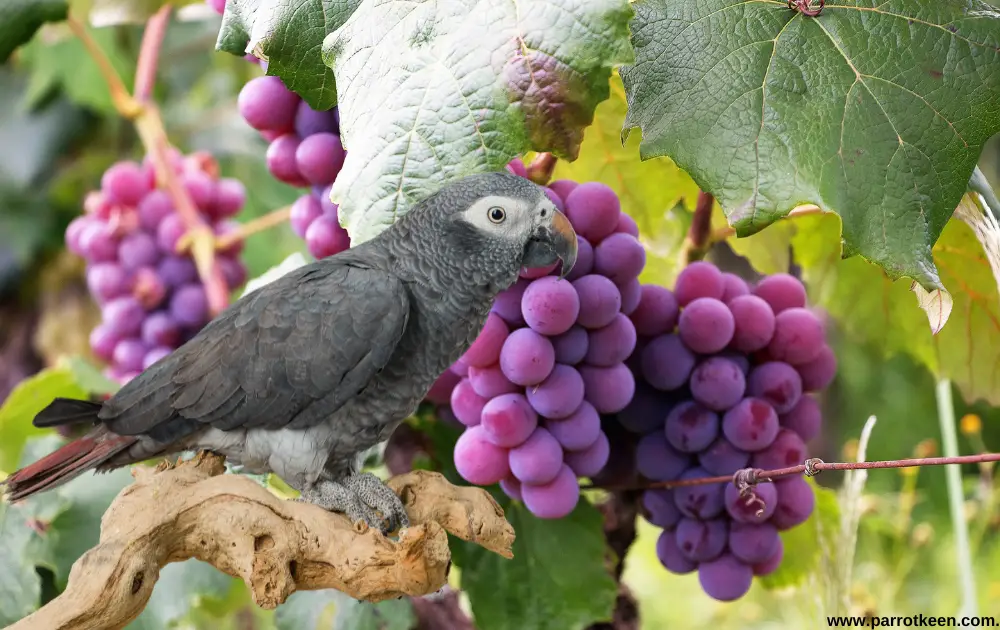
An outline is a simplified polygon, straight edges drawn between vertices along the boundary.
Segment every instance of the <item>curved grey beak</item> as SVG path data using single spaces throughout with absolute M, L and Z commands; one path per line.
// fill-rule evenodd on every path
M 571 271 L 576 261 L 578 245 L 577 236 L 567 217 L 557 210 L 553 209 L 548 225 L 538 226 L 535 234 L 526 245 L 522 266 L 529 268 L 544 267 L 550 265 L 558 260 L 562 261 L 560 273 L 560 278 L 565 278 Z

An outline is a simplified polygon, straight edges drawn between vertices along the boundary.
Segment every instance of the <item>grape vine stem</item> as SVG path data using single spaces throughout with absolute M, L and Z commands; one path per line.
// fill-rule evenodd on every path
M 529 165 L 526 168 L 528 179 L 541 186 L 547 185 L 551 179 L 558 159 L 550 153 L 543 152 L 536 155 Z
M 711 217 L 715 199 L 710 193 L 699 191 L 695 209 L 692 217 L 692 221 L 684 247 L 685 258 L 686 262 L 690 263 L 703 258 L 708 249 L 713 243 L 711 236 Z
M 215 242 L 216 249 L 225 249 L 254 234 L 285 223 L 290 219 L 291 205 L 275 210 L 247 222 L 241 224 L 239 228 L 217 238 Z

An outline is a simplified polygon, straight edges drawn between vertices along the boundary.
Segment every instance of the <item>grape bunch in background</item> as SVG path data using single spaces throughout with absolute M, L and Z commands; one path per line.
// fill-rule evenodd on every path
M 207 297 L 190 254 L 178 252 L 178 243 L 187 229 L 165 189 L 157 187 L 153 166 L 147 161 L 142 164 L 124 160 L 113 165 L 103 174 L 100 190 L 89 193 L 84 204 L 85 213 L 71 222 L 66 230 L 67 249 L 87 260 L 86 276 L 87 288 L 101 308 L 102 321 L 90 334 L 90 345 L 96 356 L 110 363 L 106 375 L 123 384 L 182 344 L 199 331 L 210 319 Z M 221 237 L 238 226 L 232 219 L 245 203 L 245 189 L 238 180 L 218 177 L 214 160 L 203 154 L 184 155 L 170 153 L 171 166 L 205 222 Z M 217 261 L 230 291 L 246 282 L 247 269 L 238 258 L 243 242 L 238 241 L 217 253 Z
M 629 406 L 615 417 L 624 428 L 638 437 L 634 461 L 640 475 L 653 482 L 732 475 L 743 468 L 776 469 L 801 464 L 807 457 L 806 443 L 820 432 L 821 411 L 817 400 L 808 393 L 825 389 L 834 377 L 837 361 L 826 341 L 824 323 L 806 307 L 806 292 L 801 282 L 788 274 L 769 275 L 752 287 L 735 275 L 724 273 L 709 263 L 699 261 L 683 269 L 672 291 L 661 286 L 643 285 L 638 306 L 630 316 L 639 337 L 630 365 L 636 378 L 636 393 Z M 782 561 L 783 549 L 778 533 L 803 523 L 814 509 L 814 494 L 802 475 L 759 484 L 753 489 L 761 503 L 741 496 L 732 482 L 646 490 L 643 501 L 648 520 L 663 529 L 656 548 L 662 566 L 679 575 L 697 570 L 703 590 L 722 602 L 737 599 L 749 590 L 753 577 L 771 574 Z
M 540 518 L 559 518 L 571 512 L 579 499 L 578 477 L 590 477 L 602 469 L 609 457 L 609 442 L 601 427 L 601 415 L 621 411 L 631 400 L 634 387 L 633 375 L 624 363 L 636 344 L 636 332 L 627 315 L 637 306 L 641 288 L 637 278 L 645 265 L 645 251 L 637 239 L 637 224 L 621 211 L 618 197 L 608 186 L 595 182 L 580 184 L 565 180 L 552 182 L 545 191 L 560 210 L 564 210 L 578 235 L 578 260 L 566 280 L 553 275 L 554 267 L 522 271 L 520 281 L 498 296 L 482 333 L 458 363 L 440 379 L 428 397 L 433 402 L 450 404 L 451 413 L 467 428 L 456 443 L 454 457 L 458 472 L 472 484 L 487 485 L 499 482 L 504 491 Z M 517 174 L 525 175 L 523 164 L 516 160 L 508 168 Z

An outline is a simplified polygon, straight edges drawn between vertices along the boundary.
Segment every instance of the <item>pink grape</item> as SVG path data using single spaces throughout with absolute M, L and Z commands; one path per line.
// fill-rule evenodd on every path
M 275 76 L 262 76 L 252 79 L 246 83 L 238 95 L 237 104 L 240 113 L 250 126 L 260 131 L 288 132 L 293 129 L 296 112 L 300 99 L 295 93 L 287 89 L 281 79 Z
M 754 486 L 753 491 L 759 500 L 750 500 L 746 497 L 741 497 L 736 486 L 731 483 L 725 485 L 725 499 L 726 509 L 733 520 L 744 523 L 761 523 L 766 521 L 774 512 L 776 506 L 777 496 L 776 488 L 772 482 L 763 482 Z
M 654 389 L 643 381 L 637 381 L 635 391 L 631 401 L 617 416 L 618 423 L 628 431 L 637 434 L 644 434 L 664 427 L 665 420 L 670 410 L 670 400 L 665 394 Z
M 494 313 L 489 313 L 483 328 L 476 339 L 462 357 L 463 362 L 470 366 L 479 367 L 485 367 L 493 365 L 499 360 L 501 350 L 509 334 L 509 329 L 503 319 Z
M 820 406 L 816 399 L 808 395 L 803 395 L 792 409 L 778 418 L 782 427 L 788 428 L 798 434 L 803 441 L 807 442 L 819 435 L 822 418 Z
M 142 363 L 142 370 L 148 369 L 152 365 L 172 353 L 172 349 L 169 347 L 154 347 L 147 352 L 143 358 Z
M 585 389 L 585 399 L 593 405 L 600 413 L 605 414 L 617 413 L 626 407 L 634 394 L 635 384 L 634 376 L 625 364 L 618 364 L 610 367 L 600 367 L 584 365 L 579 367 L 580 374 L 583 378 Z
M 717 414 L 694 401 L 685 401 L 676 406 L 667 414 L 665 424 L 665 434 L 669 443 L 677 450 L 688 453 L 697 453 L 703 450 L 715 441 L 719 434 L 720 421 Z
M 517 393 L 509 393 L 492 398 L 486 402 L 481 411 L 481 426 L 484 432 L 484 437 L 495 445 L 508 448 L 516 447 L 524 443 L 533 433 L 538 425 L 538 417 L 523 394 Z
M 519 278 L 534 279 L 541 278 L 548 275 L 555 270 L 559 263 L 553 263 L 543 267 L 526 268 L 522 267 L 519 273 Z
M 121 338 L 120 334 L 116 332 L 113 326 L 103 322 L 92 330 L 89 337 L 89 343 L 91 348 L 96 356 L 107 361 L 111 360 L 113 355 L 114 349 Z
M 445 370 L 435 381 L 425 397 L 429 401 L 437 405 L 445 405 L 449 404 L 452 392 L 462 378 L 450 370 Z M 451 412 L 450 408 L 445 407 L 444 410 Z
M 501 395 L 519 391 L 521 388 L 507 379 L 498 365 L 495 364 L 485 368 L 480 368 L 473 366 L 469 366 L 468 373 L 468 379 L 474 391 L 485 399 L 489 399 Z
M 622 314 L 618 314 L 609 324 L 601 328 L 589 331 L 588 349 L 584 359 L 587 364 L 597 366 L 610 367 L 626 360 L 635 348 L 637 337 L 634 326 L 629 318 Z
M 631 216 L 624 212 L 621 212 L 619 216 L 618 224 L 615 231 L 618 233 L 625 233 L 637 238 L 639 237 L 639 228 L 635 220 Z
M 804 307 L 806 303 L 806 291 L 800 280 L 786 273 L 780 273 L 764 277 L 754 288 L 753 293 L 768 303 L 776 315 L 788 308 Z
M 518 175 L 516 176 L 527 178 L 527 170 L 523 161 L 518 158 L 516 158 L 507 164 L 506 169 L 513 174 Z
M 571 366 L 555 364 L 548 377 L 536 386 L 527 388 L 527 399 L 535 410 L 541 415 L 551 419 L 567 418 L 579 408 L 584 398 L 584 382 L 579 372 Z
M 312 184 L 323 185 L 332 183 L 342 168 L 346 154 L 340 139 L 336 134 L 323 132 L 314 134 L 304 138 L 296 149 L 295 158 L 298 171 L 302 176 Z
M 138 205 L 137 210 L 139 218 L 139 222 L 142 229 L 155 234 L 158 226 L 163 219 L 174 212 L 174 208 L 173 203 L 168 193 L 163 190 L 157 189 L 152 191 L 143 198 Z
M 715 483 L 687 486 L 681 486 L 674 489 L 674 496 L 677 507 L 683 515 L 692 518 L 703 520 L 711 519 L 721 514 L 724 509 L 724 484 Z M 701 468 L 695 467 L 687 470 L 680 476 L 680 480 L 689 480 L 705 478 L 712 476 Z
M 746 380 L 743 372 L 736 363 L 720 356 L 713 356 L 703 361 L 692 371 L 689 384 L 692 396 L 697 401 L 710 409 L 717 411 L 723 411 L 732 407 L 738 403 L 746 391 Z
M 299 171 L 296 159 L 296 154 L 300 144 L 300 139 L 292 132 L 279 137 L 269 144 L 265 157 L 268 169 L 275 178 L 282 182 L 295 186 L 304 186 L 308 183 Z
M 680 550 L 677 543 L 675 532 L 667 530 L 662 532 L 657 539 L 656 548 L 657 557 L 663 567 L 669 571 L 675 574 L 681 575 L 690 573 L 697 568 L 697 564 L 686 558 Z
M 140 165 L 134 162 L 123 161 L 115 163 L 104 172 L 101 181 L 101 188 L 111 202 L 131 207 L 135 207 L 150 190 L 148 178 Z
M 601 424 L 599 415 L 592 405 L 584 401 L 568 416 L 561 419 L 548 419 L 544 425 L 566 451 L 577 451 L 589 448 L 597 441 L 601 431 Z
M 468 428 L 481 424 L 481 415 L 487 400 L 477 394 L 472 387 L 469 379 L 462 379 L 454 388 L 451 394 L 450 405 L 457 419 Z
M 336 219 L 326 215 L 315 218 L 308 228 L 305 235 L 306 244 L 311 254 L 317 258 L 324 258 L 344 251 L 350 247 L 350 238 L 347 232 L 338 224 Z
M 767 348 L 769 354 L 773 359 L 790 363 L 794 365 L 807 363 L 816 358 L 824 344 L 825 333 L 821 322 L 813 313 L 804 308 L 793 307 L 785 309 L 776 315 L 775 322 L 775 332 Z
M 610 455 L 610 444 L 604 432 L 599 432 L 597 439 L 593 444 L 582 450 L 564 452 L 565 461 L 576 475 L 582 477 L 592 477 L 601 471 L 607 463 Z
M 525 279 L 520 279 L 516 283 L 506 290 L 502 292 L 495 298 L 492 310 L 511 326 L 520 326 L 525 324 L 522 314 L 521 303 L 523 294 L 531 282 Z
M 111 299 L 124 295 L 128 289 L 126 272 L 120 266 L 114 263 L 98 263 L 88 268 L 86 274 L 86 280 L 89 292 L 100 302 L 105 302 Z
M 209 318 L 207 298 L 204 287 L 199 284 L 187 284 L 176 289 L 170 299 L 169 311 L 172 317 L 181 325 L 191 328 L 199 328 L 207 323 Z
M 509 459 L 510 469 L 514 476 L 523 483 L 530 484 L 545 484 L 554 480 L 559 473 L 563 464 L 563 451 L 558 441 L 544 427 L 537 427 L 522 444 L 510 450 Z
M 754 352 L 767 346 L 773 338 L 775 331 L 775 317 L 769 305 L 759 297 L 751 295 L 743 295 L 732 299 L 728 304 L 734 319 L 734 333 L 730 346 L 739 352 L 748 353 Z
M 133 271 L 144 266 L 156 265 L 160 257 L 160 253 L 153 238 L 145 232 L 137 231 L 123 238 L 118 246 L 118 258 L 123 268 L 127 271 Z
M 676 327 L 679 314 L 679 309 L 677 301 L 674 295 L 669 289 L 655 285 L 643 285 L 640 301 L 637 308 L 630 316 L 638 334 L 645 336 L 657 336 L 671 332 Z
M 771 557 L 763 562 L 752 566 L 753 576 L 765 576 L 774 572 L 780 565 L 783 559 L 784 551 L 783 544 L 779 536 L 777 550 L 773 553 Z
M 120 341 L 115 347 L 112 358 L 115 364 L 121 369 L 129 371 L 141 371 L 143 360 L 147 351 L 146 347 L 140 340 L 131 338 Z
M 746 295 L 750 293 L 749 287 L 743 279 L 734 274 L 726 272 L 722 274 L 724 288 L 722 297 L 719 299 L 727 304 L 733 299 L 739 296 Z
M 113 230 L 108 224 L 94 221 L 87 224 L 83 229 L 80 235 L 80 245 L 85 257 L 91 262 L 111 262 L 117 258 L 118 242 Z
M 695 365 L 696 358 L 692 352 L 685 346 L 677 335 L 669 334 L 654 338 L 644 349 L 641 356 L 641 369 L 644 379 L 654 388 L 666 391 L 679 388 L 687 381 Z
M 504 374 L 510 381 L 523 386 L 535 385 L 542 382 L 551 372 L 555 363 L 554 349 L 551 342 L 545 337 L 529 328 L 523 328 L 514 331 L 506 338 L 500 353 L 500 366 Z
M 802 394 L 802 387 L 801 378 L 794 368 L 786 363 L 774 361 L 769 361 L 754 367 L 749 374 L 747 382 L 747 389 L 748 395 L 763 399 L 771 405 L 778 414 L 788 413 L 797 403 Z
M 67 227 L 65 237 L 65 241 L 67 248 L 70 252 L 79 256 L 85 256 L 82 244 L 82 236 L 85 230 L 88 228 L 92 221 L 89 217 L 83 216 L 78 216 L 71 221 Z
M 814 359 L 809 362 L 795 366 L 800 376 L 803 391 L 813 392 L 823 390 L 832 382 L 837 370 L 837 359 L 832 349 L 828 345 L 823 345 Z
M 723 415 L 722 429 L 726 438 L 731 444 L 740 449 L 749 452 L 760 451 L 770 445 L 774 440 L 780 428 L 777 415 L 772 407 L 766 401 L 756 398 L 745 398 Z
M 566 332 L 551 339 L 554 349 L 556 362 L 568 365 L 575 365 L 582 362 L 588 351 L 589 347 L 589 336 L 586 329 L 575 325 Z
M 237 259 L 223 257 L 219 257 L 218 262 L 227 286 L 231 290 L 243 285 L 247 279 L 248 272 L 246 267 L 242 262 Z
M 160 250 L 169 253 L 175 253 L 177 250 L 177 244 L 180 239 L 186 232 L 186 228 L 179 214 L 174 213 L 166 216 L 161 221 L 157 229 L 156 236 L 156 243 Z
M 211 177 L 200 170 L 184 172 L 181 177 L 181 182 L 191 198 L 192 202 L 203 212 L 207 212 L 213 207 L 215 200 L 215 184 Z
M 685 307 L 698 298 L 709 298 L 720 300 L 723 296 L 725 288 L 725 283 L 721 272 L 712 264 L 701 261 L 697 261 L 690 264 L 679 273 L 675 283 L 674 294 L 680 307 Z
M 214 202 L 211 208 L 211 213 L 214 218 L 224 218 L 236 216 L 244 206 L 246 199 L 246 190 L 244 185 L 238 180 L 230 178 L 221 178 L 215 185 L 215 191 Z
M 197 278 L 197 270 L 193 261 L 188 257 L 184 257 L 167 255 L 160 262 L 157 268 L 157 273 L 166 286 L 171 288 L 175 288 L 187 283 L 194 282 Z
M 618 196 L 610 187 L 598 182 L 589 182 L 577 185 L 565 198 L 566 214 L 578 234 L 595 244 L 614 232 L 618 224 L 620 213 L 620 202 Z
M 673 529 L 679 521 L 682 515 L 677 507 L 674 497 L 674 490 L 658 488 L 646 490 L 643 494 L 642 503 L 647 513 L 647 519 L 651 524 L 664 529 Z
M 701 563 L 698 568 L 699 582 L 706 594 L 719 601 L 732 601 L 740 598 L 749 591 L 753 576 L 751 568 L 738 560 L 730 554 L 726 553 L 711 561 Z
M 637 278 L 644 268 L 646 260 L 646 251 L 634 236 L 622 233 L 615 233 L 603 239 L 594 249 L 594 271 L 609 278 L 616 284 L 622 284 L 630 280 Z
M 101 220 L 109 220 L 115 207 L 114 203 L 101 191 L 90 191 L 85 195 L 83 206 L 85 213 Z
M 571 271 L 565 278 L 571 282 L 592 273 L 594 265 L 594 250 L 589 241 L 578 235 L 577 238 L 578 244 L 577 259 Z
M 512 476 L 509 476 L 499 481 L 499 484 L 502 490 L 512 499 L 518 501 L 523 501 L 522 492 L 522 483 Z
M 170 317 L 167 313 L 162 311 L 150 314 L 143 322 L 141 329 L 141 337 L 144 343 L 151 347 L 159 346 L 176 347 L 180 339 L 180 330 L 178 326 Z
M 481 426 L 476 426 L 466 429 L 459 437 L 454 450 L 454 459 L 457 471 L 465 479 L 471 483 L 479 485 L 488 485 L 499 482 L 511 473 L 508 461 L 508 451 L 491 443 L 486 437 L 485 432 Z
M 738 559 L 748 565 L 754 565 L 765 561 L 773 555 L 778 548 L 779 540 L 777 529 L 770 523 L 751 524 L 735 522 L 730 525 L 729 542 L 729 551 Z M 780 503 L 780 490 L 779 492 L 779 505 Z
M 600 328 L 609 324 L 621 310 L 621 295 L 617 287 L 610 279 L 600 275 L 590 274 L 571 282 L 579 297 L 579 314 L 576 322 L 588 329 Z
M 717 299 L 704 297 L 693 300 L 681 311 L 678 324 L 678 332 L 685 345 L 693 351 L 702 354 L 708 354 L 720 351 L 732 340 L 735 328 L 735 324 L 733 315 L 727 306 Z
M 573 284 L 568 281 L 549 276 L 535 280 L 528 285 L 523 294 L 521 301 L 522 316 L 527 325 L 539 333 L 546 335 L 558 335 L 570 330 L 580 312 L 581 303 Z
M 576 506 L 579 499 L 580 491 L 576 477 L 572 471 L 567 465 L 563 464 L 555 478 L 551 482 L 544 484 L 522 484 L 521 493 L 525 506 L 537 517 L 547 519 L 556 519 L 564 517 L 571 513 Z
M 339 129 L 336 115 L 336 109 L 323 111 L 313 110 L 305 101 L 301 101 L 298 105 L 295 116 L 294 127 L 298 137 L 306 138 L 316 134 L 324 133 L 339 134 Z
M 770 520 L 779 531 L 790 529 L 805 522 L 811 514 L 815 505 L 815 496 L 812 488 L 802 476 L 779 479 L 775 483 L 778 496 L 776 509 Z
M 312 194 L 306 194 L 299 197 L 292 205 L 290 210 L 289 221 L 293 230 L 300 238 L 304 238 L 309 227 L 313 221 L 322 215 L 322 207 L 318 198 Z
M 563 179 L 561 180 L 556 180 L 549 183 L 547 187 L 560 197 L 565 202 L 571 192 L 576 189 L 579 185 L 577 182 L 571 180 Z
M 662 431 L 655 431 L 642 437 L 636 448 L 636 461 L 638 472 L 648 479 L 655 481 L 674 480 L 690 466 L 690 457 L 686 454 L 678 452 L 669 445 Z
M 642 293 L 642 285 L 636 277 L 627 282 L 618 286 L 622 298 L 621 312 L 626 315 L 630 315 L 638 308 Z
M 688 517 L 682 517 L 678 523 L 675 532 L 678 546 L 683 556 L 694 562 L 707 562 L 719 556 L 723 551 L 727 542 L 728 534 L 728 523 L 723 517 L 710 520 L 699 520 Z
M 103 321 L 121 338 L 129 337 L 138 334 L 146 312 L 134 297 L 121 297 L 110 301 L 103 306 L 102 313 Z
M 698 455 L 698 461 L 701 466 L 712 475 L 731 475 L 747 466 L 750 460 L 750 454 L 736 447 L 724 437 L 720 437 Z
M 754 467 L 769 470 L 778 469 L 802 464 L 808 456 L 808 450 L 801 438 L 795 432 L 785 428 L 780 428 L 774 440 L 766 447 L 753 455 L 752 462 Z

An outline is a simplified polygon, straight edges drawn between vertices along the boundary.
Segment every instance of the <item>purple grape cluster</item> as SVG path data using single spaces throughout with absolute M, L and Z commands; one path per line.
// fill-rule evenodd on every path
M 705 262 L 695 262 L 679 273 L 674 290 L 652 285 L 642 286 L 639 305 L 630 315 L 639 339 L 629 363 L 637 382 L 632 402 L 616 417 L 622 427 L 637 437 L 633 457 L 638 474 L 650 481 L 665 481 L 730 475 L 743 468 L 775 469 L 800 464 L 807 458 L 806 443 L 820 432 L 821 411 L 817 400 L 808 394 L 826 388 L 836 372 L 836 359 L 825 339 L 825 325 L 806 305 L 806 293 L 801 281 L 785 273 L 766 277 L 754 286 Z M 784 551 L 778 533 L 804 522 L 814 509 L 814 495 L 802 475 L 757 485 L 754 490 L 763 504 L 741 497 L 732 483 L 646 490 L 643 501 L 648 521 L 663 529 L 656 548 L 663 567 L 679 575 L 697 570 L 705 593 L 720 601 L 732 601 L 747 593 L 754 575 L 766 575 L 778 568 Z
M 579 499 L 578 477 L 591 477 L 603 468 L 609 456 L 610 443 L 601 426 L 601 415 L 620 411 L 630 402 L 634 388 L 633 375 L 624 363 L 636 344 L 636 332 L 628 315 L 639 304 L 640 286 L 637 278 L 645 265 L 645 250 L 639 242 L 637 224 L 621 210 L 617 195 L 602 183 L 551 182 L 545 192 L 567 216 L 578 235 L 578 261 L 565 280 L 552 274 L 556 267 L 522 270 L 521 279 L 497 298 L 482 333 L 461 359 L 440 379 L 427 397 L 433 402 L 448 404 L 453 415 L 467 428 L 456 444 L 454 456 L 458 472 L 471 483 L 483 485 L 499 483 L 508 495 L 523 502 L 532 513 L 541 518 L 559 518 L 571 512 Z M 524 177 L 524 165 L 518 159 L 507 168 Z
M 86 278 L 88 289 L 101 308 L 102 321 L 90 334 L 90 345 L 96 356 L 110 363 L 105 374 L 123 384 L 172 351 L 199 331 L 210 319 L 206 293 L 190 255 L 178 253 L 178 242 L 187 229 L 165 189 L 158 187 L 154 170 L 148 158 L 143 164 L 124 160 L 111 166 L 102 177 L 100 190 L 89 193 L 84 202 L 85 213 L 72 221 L 66 229 L 67 249 L 87 260 Z M 238 227 L 232 219 L 242 209 L 246 196 L 244 186 L 236 179 L 218 178 L 218 168 L 211 156 L 196 153 L 185 157 L 175 151 L 170 154 L 170 164 L 203 218 L 220 237 Z M 246 282 L 247 270 L 239 258 L 243 241 L 238 241 L 218 253 L 217 260 L 229 290 Z

